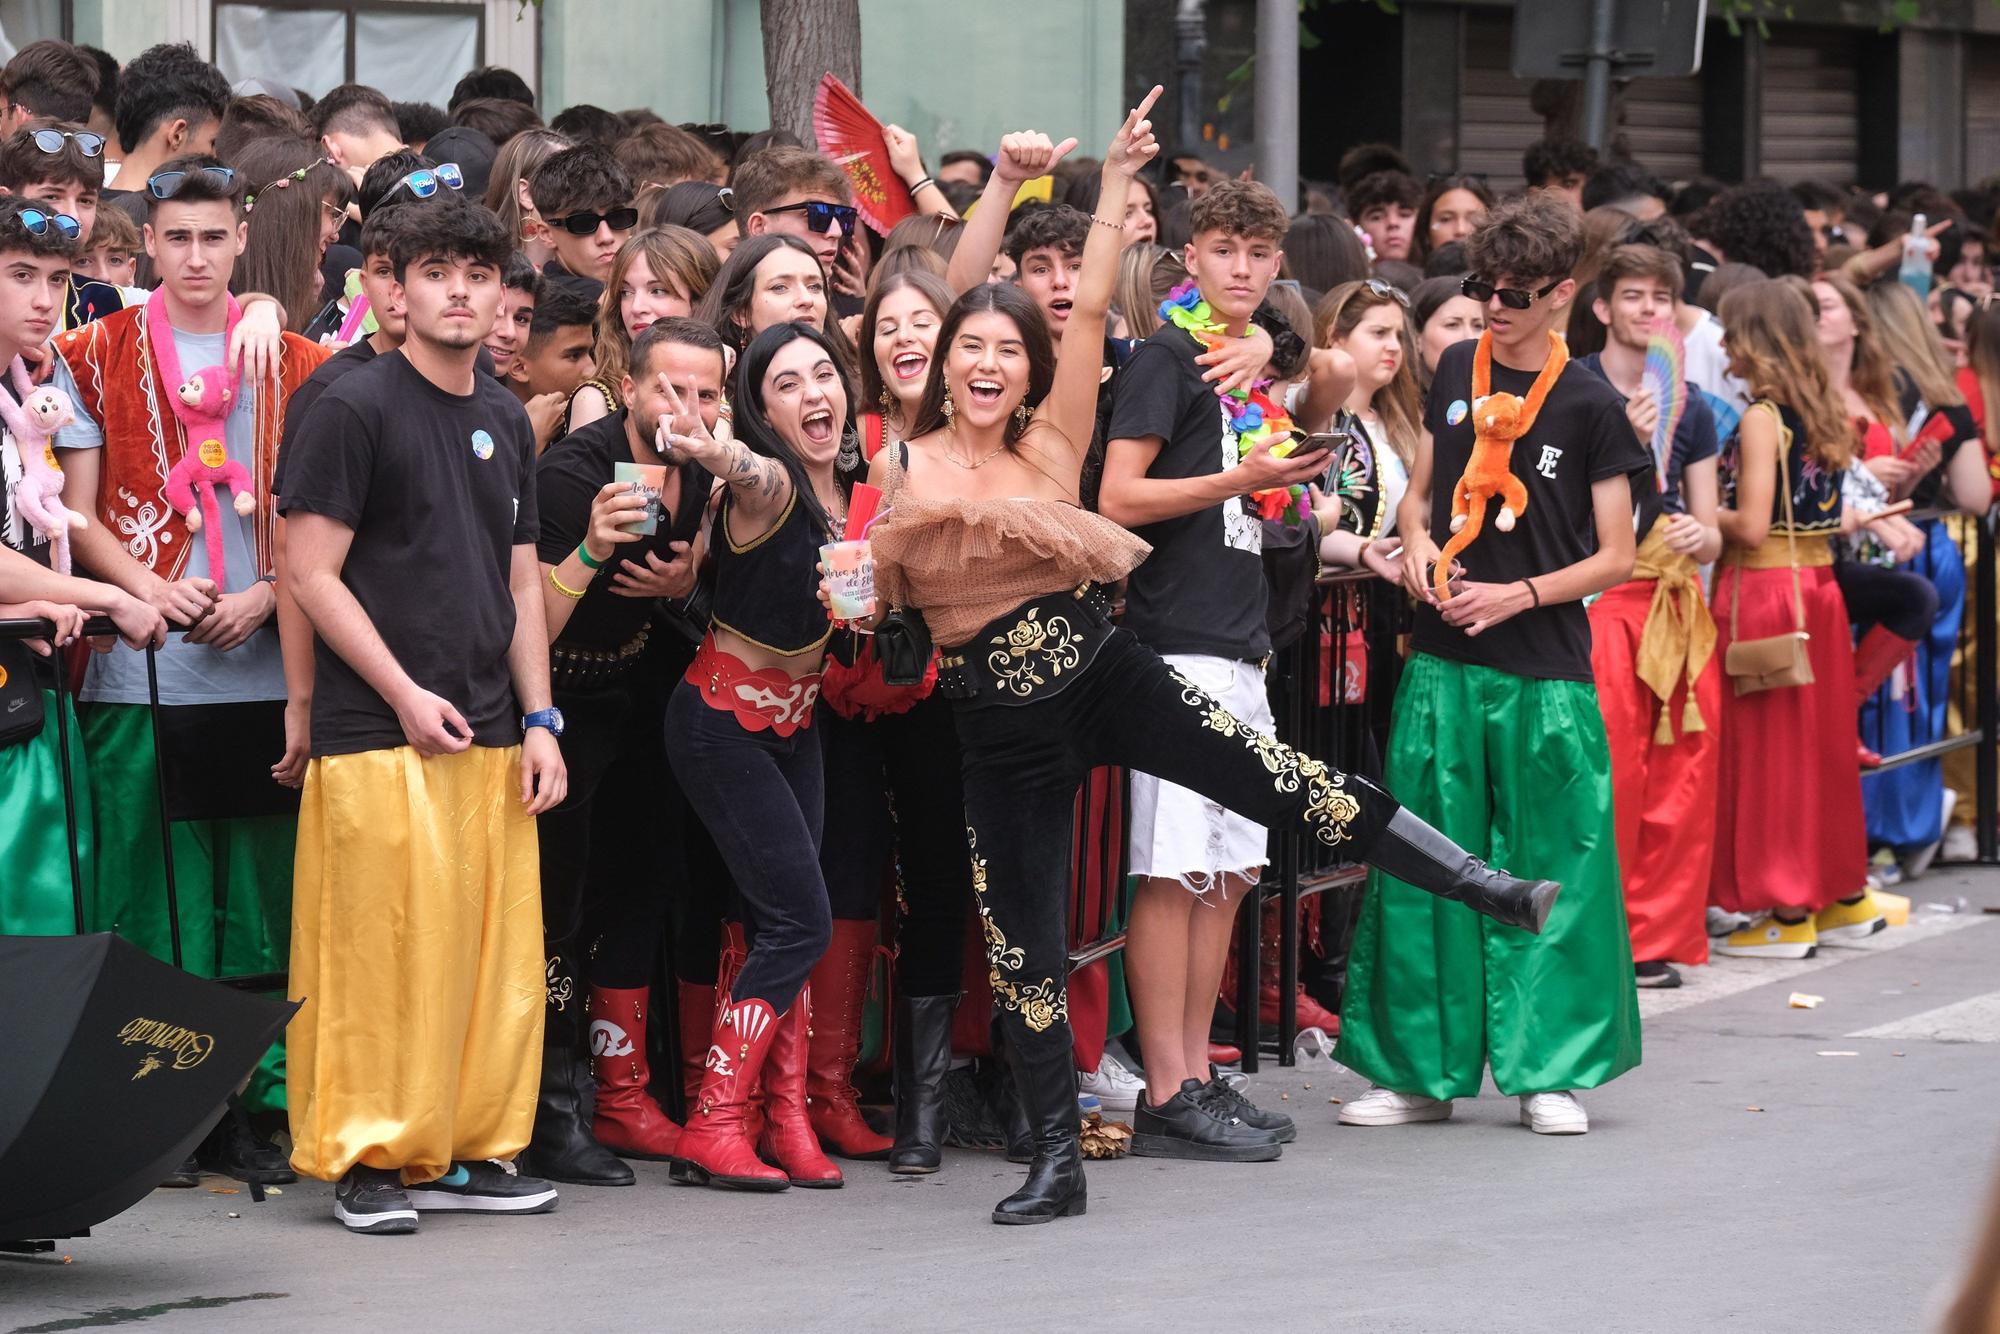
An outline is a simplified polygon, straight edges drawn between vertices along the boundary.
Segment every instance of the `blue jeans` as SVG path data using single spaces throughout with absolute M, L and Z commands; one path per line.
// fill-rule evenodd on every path
M 825 801 L 820 736 L 812 727 L 782 738 L 773 731 L 747 732 L 732 714 L 706 705 L 696 687 L 684 681 L 675 688 L 666 713 L 667 754 L 677 779 L 732 874 L 741 904 L 748 956 L 730 994 L 733 1000 L 761 999 L 781 1016 L 789 1010 L 830 941 L 831 921 L 827 890 L 818 861 Z M 648 831 L 632 830 L 631 836 L 644 839 Z

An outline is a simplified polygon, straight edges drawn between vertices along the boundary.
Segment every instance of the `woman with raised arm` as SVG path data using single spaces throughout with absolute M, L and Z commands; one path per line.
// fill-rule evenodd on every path
M 936 361 L 907 446 L 882 450 L 871 473 L 889 510 L 871 532 L 878 598 L 887 608 L 920 609 L 943 652 L 939 685 L 957 709 L 974 880 L 997 1008 L 1035 1141 L 1028 1181 L 994 1209 L 994 1222 L 1029 1225 L 1086 1209 L 1064 981 L 1068 965 L 1063 914 L 1075 788 L 1093 765 L 1124 764 L 1191 788 L 1267 825 L 1303 824 L 1321 841 L 1511 924 L 1538 931 L 1559 888 L 1491 870 L 1402 809 L 1382 790 L 1249 731 L 1105 616 L 1101 585 L 1127 575 L 1149 552 L 1143 541 L 1077 504 L 1080 472 L 1094 417 L 1104 324 L 1118 264 L 1130 178 L 1158 152 L 1147 116 L 1158 87 L 1127 118 L 1105 155 L 1103 181 L 1060 360 L 1032 301 L 1013 286 L 977 286 L 955 301 L 938 334 Z
M 732 391 L 735 440 L 718 442 L 662 375 L 673 416 L 659 427 L 662 455 L 670 465 L 691 458 L 725 484 L 710 546 L 715 575 L 710 630 L 667 706 L 666 733 L 670 764 L 732 873 L 742 904 L 747 953 L 735 978 L 719 977 L 714 1029 L 699 1095 L 673 1157 L 673 1181 L 757 1190 L 841 1186 L 842 1174 L 824 1155 L 808 1118 L 806 1087 L 810 1030 L 809 976 L 830 941 L 828 892 L 817 862 L 825 802 L 819 738 L 811 731 L 830 626 L 812 594 L 819 547 L 844 531 L 846 500 L 834 474 L 850 397 L 841 357 L 824 332 L 803 322 L 775 323 L 752 338 L 737 365 Z M 748 1097 L 762 1078 L 764 1129 L 754 1145 L 746 1134 Z

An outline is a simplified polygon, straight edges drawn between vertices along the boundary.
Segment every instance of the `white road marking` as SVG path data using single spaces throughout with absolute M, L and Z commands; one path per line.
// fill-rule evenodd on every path
M 1851 1033 L 1848 1037 L 1971 1043 L 2000 1043 L 2000 992 L 1993 992 Z
M 1814 972 L 1871 953 L 1891 951 L 1954 931 L 2000 920 L 1977 912 L 1950 914 L 1913 911 L 1909 926 L 1889 928 L 1865 940 L 1841 945 L 1821 945 L 1815 958 L 1790 960 L 1740 958 L 1712 954 L 1707 966 L 1679 968 L 1685 982 L 1681 988 L 1666 990 L 1641 989 L 1638 997 L 1642 1019 L 1648 1019 L 1709 1001 L 1720 999 L 1752 988 Z

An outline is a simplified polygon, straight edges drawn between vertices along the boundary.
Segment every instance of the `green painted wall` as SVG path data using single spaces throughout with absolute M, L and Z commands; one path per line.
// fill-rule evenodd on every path
M 973 147 L 991 151 L 1006 130 L 1032 127 L 1083 138 L 1085 151 L 1098 151 L 1123 115 L 1123 0 L 1014 0 L 1003 6 L 952 0 L 862 0 L 863 93 L 872 111 L 915 132 L 933 162 L 941 149 Z M 757 5 L 748 0 L 546 0 L 543 19 L 543 107 L 550 111 L 581 100 L 615 109 L 646 105 L 673 122 L 722 120 L 741 128 L 763 128 L 768 122 Z

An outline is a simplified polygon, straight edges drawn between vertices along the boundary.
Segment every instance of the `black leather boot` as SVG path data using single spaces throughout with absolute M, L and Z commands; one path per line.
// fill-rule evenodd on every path
M 959 999 L 956 995 L 915 997 L 900 996 L 894 1043 L 894 1071 L 896 1106 L 895 1142 L 888 1161 L 893 1174 L 928 1174 L 940 1169 L 943 1132 L 942 1082 L 950 1067 L 952 1023 Z
M 1033 1156 L 1024 1186 L 997 1205 L 991 1217 L 996 1224 L 1031 1225 L 1086 1213 L 1087 1193 L 1079 1141 L 1080 1120 L 1072 1046 L 1066 1025 L 1058 1025 L 1054 1033 L 1035 1035 L 1010 1030 L 1009 1056 L 1014 1072 L 1017 1092 L 1032 1130 Z
M 1486 864 L 1400 804 L 1391 794 L 1361 775 L 1346 774 L 1346 786 L 1361 802 L 1357 851 L 1358 858 L 1400 880 L 1445 899 L 1463 904 L 1501 923 L 1540 934 L 1562 886 L 1549 880 L 1523 880 Z
M 527 1156 L 536 1176 L 563 1183 L 598 1186 L 629 1186 L 635 1184 L 633 1169 L 592 1137 L 585 1111 L 595 1099 L 582 1042 L 585 1000 L 568 959 L 558 955 L 549 959 L 542 1074 L 534 1125 Z

